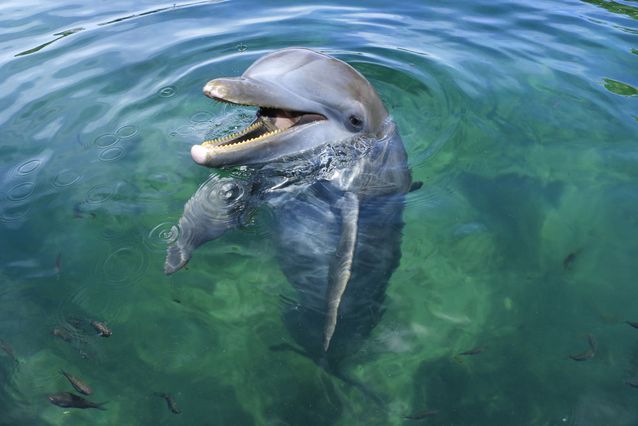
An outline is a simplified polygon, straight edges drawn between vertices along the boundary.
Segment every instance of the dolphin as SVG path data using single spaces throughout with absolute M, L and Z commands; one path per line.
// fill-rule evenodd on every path
M 192 146 L 192 159 L 200 165 L 231 171 L 213 173 L 186 204 L 176 230 L 177 239 L 169 246 L 164 269 L 166 274 L 173 274 L 189 261 L 195 248 L 222 235 L 229 230 L 245 225 L 259 206 L 268 205 L 273 213 L 278 259 L 284 273 L 297 292 L 295 300 L 285 299 L 284 321 L 293 338 L 303 349 L 298 350 L 330 367 L 331 362 L 355 351 L 370 333 L 382 315 L 386 287 L 393 272 L 399 264 L 404 198 L 412 183 L 406 152 L 396 127 L 375 90 L 362 74 L 346 63 L 333 57 L 306 48 L 287 48 L 266 55 L 255 62 L 239 77 L 216 78 L 205 85 L 203 94 L 219 102 L 256 107 L 255 119 L 247 127 L 231 134 Z

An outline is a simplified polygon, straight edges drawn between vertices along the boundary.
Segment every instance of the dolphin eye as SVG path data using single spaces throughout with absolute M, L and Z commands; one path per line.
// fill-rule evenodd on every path
M 363 125 L 363 120 L 357 116 L 356 115 L 352 115 L 349 117 L 349 121 L 352 126 L 356 129 L 360 129 Z

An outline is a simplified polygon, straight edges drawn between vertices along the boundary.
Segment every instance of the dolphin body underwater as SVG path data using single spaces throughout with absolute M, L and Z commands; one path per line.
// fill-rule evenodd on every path
M 168 248 L 164 273 L 172 274 L 188 263 L 194 249 L 231 229 L 245 225 L 255 210 L 265 204 L 272 210 L 280 267 L 296 291 L 296 301 L 284 299 L 284 322 L 295 342 L 304 349 L 293 349 L 308 356 L 327 369 L 335 372 L 338 361 L 358 350 L 382 316 L 385 291 L 392 273 L 399 264 L 404 198 L 412 183 L 406 153 L 396 127 L 371 84 L 351 66 L 335 58 L 305 48 L 288 48 L 271 53 L 257 60 L 240 77 L 212 79 L 203 89 L 207 97 L 226 103 L 258 107 L 254 121 L 244 130 L 191 147 L 191 156 L 197 164 L 215 168 L 242 166 L 241 173 L 229 176 L 212 174 L 186 204 L 179 225 L 179 236 Z

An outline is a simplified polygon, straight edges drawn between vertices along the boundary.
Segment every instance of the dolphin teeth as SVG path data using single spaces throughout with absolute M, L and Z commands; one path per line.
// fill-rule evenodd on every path
M 205 140 L 201 145 L 205 146 L 222 143 L 225 141 L 234 139 L 242 136 L 252 131 L 257 129 L 262 124 L 259 122 L 254 122 L 249 126 L 241 131 L 232 133 L 221 137 L 209 140 Z
M 257 141 L 274 135 L 280 133 L 286 129 L 278 129 L 276 130 L 270 131 L 256 137 L 245 140 L 232 143 L 228 144 L 214 146 L 214 148 L 223 149 Z M 206 141 L 201 144 L 206 146 L 222 142 L 225 140 L 229 140 L 237 137 L 237 134 L 234 134 L 218 139 Z M 239 133 L 244 134 L 248 131 L 254 130 L 249 128 Z

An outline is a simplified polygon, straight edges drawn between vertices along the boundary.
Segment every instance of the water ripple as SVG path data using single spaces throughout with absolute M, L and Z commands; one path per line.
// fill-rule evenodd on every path
M 39 168 L 42 162 L 41 160 L 35 159 L 34 160 L 30 160 L 18 166 L 17 171 L 18 174 L 23 175 L 29 174 L 33 172 Z
M 111 133 L 107 133 L 97 137 L 94 141 L 95 145 L 99 148 L 105 148 L 110 146 L 114 144 L 118 141 L 118 137 L 115 135 Z
M 7 223 L 18 222 L 26 218 L 31 210 L 31 206 L 27 204 L 15 204 L 13 205 L 0 205 L 0 221 Z
M 115 189 L 113 185 L 103 184 L 99 184 L 92 187 L 88 192 L 85 201 L 87 204 L 96 205 L 104 203 L 108 200 L 114 195 Z
M 68 187 L 79 181 L 81 177 L 78 173 L 73 170 L 69 169 L 64 169 L 59 172 L 53 181 L 53 185 L 59 188 Z
M 101 151 L 98 156 L 99 160 L 106 162 L 110 161 L 114 161 L 124 156 L 125 152 L 124 148 L 117 146 L 112 146 L 108 148 Z
M 131 125 L 125 125 L 116 130 L 115 135 L 118 137 L 123 139 L 132 137 L 133 136 L 137 133 L 137 129 L 135 126 Z
M 35 188 L 35 184 L 32 182 L 26 182 L 13 186 L 8 192 L 8 199 L 14 201 L 22 201 L 28 198 L 33 192 Z
M 105 278 L 109 284 L 122 285 L 134 282 L 142 278 L 148 268 L 148 260 L 144 250 L 138 247 L 126 246 L 118 249 L 113 252 L 107 257 L 102 266 L 102 270 Z
M 174 96 L 176 92 L 176 88 L 173 86 L 168 86 L 161 88 L 158 92 L 159 96 L 164 97 L 170 97 Z
M 206 111 L 200 111 L 193 114 L 190 118 L 191 122 L 196 123 L 205 123 L 211 120 L 213 117 L 211 113 Z
M 158 252 L 165 252 L 167 245 L 168 245 L 176 241 L 179 237 L 180 229 L 171 222 L 163 222 L 154 227 L 144 238 L 144 242 L 147 247 L 153 251 Z

